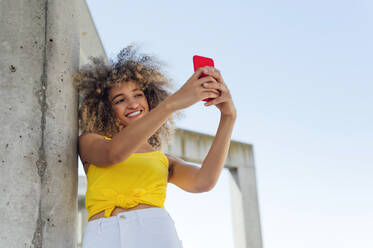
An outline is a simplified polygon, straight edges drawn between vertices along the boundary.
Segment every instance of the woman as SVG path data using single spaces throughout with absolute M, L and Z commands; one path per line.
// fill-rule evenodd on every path
M 131 45 L 120 52 L 115 62 L 111 60 L 111 65 L 105 65 L 101 59 L 91 58 L 93 63 L 82 68 L 74 77 L 75 85 L 83 98 L 79 111 L 79 125 L 82 132 L 79 138 L 79 152 L 87 178 L 86 207 L 89 214 L 83 241 L 83 248 L 109 247 L 134 248 L 172 248 L 183 247 L 177 233 L 173 220 L 163 206 L 166 195 L 167 183 L 171 182 L 186 191 L 195 193 L 206 192 L 213 188 L 217 181 L 227 156 L 231 134 L 236 118 L 236 111 L 230 94 L 219 71 L 211 67 L 204 67 L 197 70 L 180 89 L 171 95 L 165 88 L 171 81 L 161 73 L 159 64 L 154 58 L 144 55 L 138 55 Z M 204 106 L 215 105 L 221 112 L 219 127 L 214 140 L 201 168 L 187 163 L 180 159 L 161 152 L 162 141 L 169 141 L 172 134 L 173 114 L 206 98 L 214 98 Z M 209 76 L 198 79 L 203 72 Z

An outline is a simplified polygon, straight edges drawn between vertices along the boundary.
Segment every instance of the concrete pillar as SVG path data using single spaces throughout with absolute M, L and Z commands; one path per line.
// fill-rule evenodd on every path
M 0 141 L 0 220 L 0 247 L 54 247 L 76 247 L 77 205 L 77 138 L 78 134 L 77 123 L 77 94 L 72 85 L 71 75 L 79 68 L 79 36 L 76 23 L 75 0 L 58 1 L 38 0 L 29 1 L 13 0 L 0 0 L 0 118 L 1 122 Z
M 89 9 L 87 4 L 85 0 L 76 0 L 77 9 L 79 14 L 78 17 L 78 24 L 80 32 L 80 65 L 84 65 L 90 62 L 89 59 L 90 56 L 97 57 L 102 57 L 106 63 L 110 64 L 107 56 L 100 37 L 97 31 L 96 27 Z
M 234 232 L 235 248 L 263 248 L 259 208 L 255 168 L 253 154 L 253 147 L 250 145 L 249 149 L 245 149 L 241 151 L 241 157 L 245 164 L 236 168 L 229 168 L 231 174 L 230 179 L 230 183 L 232 206 L 232 213 Z
M 239 186 L 237 183 L 237 168 L 231 168 L 229 175 L 229 180 L 231 200 L 232 212 L 233 231 L 234 241 L 234 248 L 252 248 L 248 244 L 246 232 L 247 233 L 245 226 L 245 219 L 243 207 L 243 195 Z M 251 246 L 253 247 L 257 248 L 259 247 Z
M 229 169 L 230 173 L 230 183 L 232 207 L 233 228 L 235 248 L 263 248 L 262 238 L 257 191 L 254 158 L 252 145 L 235 141 L 231 141 L 226 162 L 224 167 Z M 187 130 L 180 129 L 176 129 L 173 144 L 167 147 L 166 151 L 171 154 L 187 161 L 201 164 L 210 149 L 214 136 L 204 134 Z

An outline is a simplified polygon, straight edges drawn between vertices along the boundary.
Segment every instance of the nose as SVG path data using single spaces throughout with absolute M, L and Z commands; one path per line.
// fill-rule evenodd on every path
M 134 99 L 132 97 L 129 103 L 128 108 L 135 109 L 139 106 L 139 103 Z

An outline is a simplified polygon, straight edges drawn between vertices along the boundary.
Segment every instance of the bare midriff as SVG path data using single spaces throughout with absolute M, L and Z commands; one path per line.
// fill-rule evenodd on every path
M 152 208 L 157 207 L 157 206 L 145 204 L 138 204 L 137 206 L 130 208 L 127 209 L 119 207 L 114 207 L 116 208 L 112 211 L 111 216 L 116 216 L 118 213 L 123 212 L 139 209 Z M 105 217 L 104 214 L 105 211 L 102 211 L 92 216 L 91 217 L 89 220 L 90 221 L 101 218 Z

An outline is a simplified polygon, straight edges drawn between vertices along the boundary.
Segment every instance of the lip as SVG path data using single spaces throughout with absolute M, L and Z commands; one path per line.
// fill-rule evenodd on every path
M 125 115 L 126 118 L 130 118 L 131 119 L 139 117 L 141 114 L 142 116 L 143 110 L 135 110 L 137 111 L 133 111 Z M 141 112 L 137 115 L 133 116 L 127 116 L 132 113 L 138 112 L 139 111 Z

